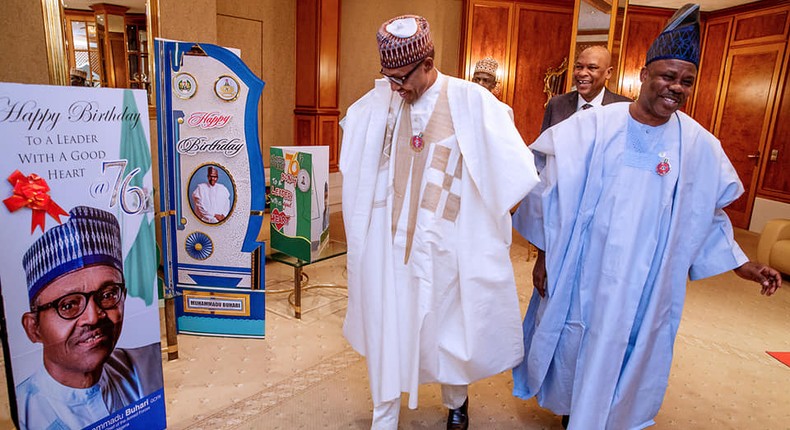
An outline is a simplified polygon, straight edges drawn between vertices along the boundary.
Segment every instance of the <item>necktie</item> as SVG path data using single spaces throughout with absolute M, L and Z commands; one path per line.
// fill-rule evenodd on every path
M 584 103 L 586 104 L 582 105 L 582 109 L 585 110 L 586 110 L 593 107 L 594 106 L 589 103 Z

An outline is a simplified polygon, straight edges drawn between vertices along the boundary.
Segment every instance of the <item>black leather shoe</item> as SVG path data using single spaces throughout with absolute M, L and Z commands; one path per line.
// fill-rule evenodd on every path
M 450 409 L 447 422 L 447 430 L 467 430 L 469 421 L 468 416 L 468 397 L 460 408 L 454 409 Z
M 563 428 L 566 430 L 569 424 L 569 415 L 563 415 L 562 418 L 561 423 Z

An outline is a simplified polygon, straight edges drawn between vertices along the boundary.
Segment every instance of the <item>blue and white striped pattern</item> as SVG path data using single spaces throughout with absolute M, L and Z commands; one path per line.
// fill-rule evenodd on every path
M 693 4 L 687 4 L 676 12 L 670 19 L 663 31 L 654 41 L 647 52 L 646 65 L 656 60 L 671 59 L 676 59 L 690 62 L 699 68 L 700 52 L 700 38 L 699 5 Z
M 64 223 L 50 229 L 35 242 L 24 255 L 22 262 L 26 275 L 29 297 L 31 304 L 41 289 L 60 276 L 91 265 L 104 264 L 114 267 L 122 272 L 122 250 L 119 224 L 115 216 L 108 212 L 87 206 L 78 206 L 69 211 L 70 218 Z

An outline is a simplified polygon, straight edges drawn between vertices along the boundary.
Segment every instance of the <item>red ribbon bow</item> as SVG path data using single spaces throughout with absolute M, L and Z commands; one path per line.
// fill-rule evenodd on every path
M 14 186 L 13 195 L 2 201 L 10 212 L 14 212 L 24 207 L 28 207 L 33 211 L 31 229 L 31 234 L 35 231 L 36 227 L 40 227 L 43 233 L 44 230 L 46 214 L 48 214 L 60 224 L 61 222 L 59 217 L 62 215 L 67 216 L 68 214 L 52 200 L 49 194 L 50 189 L 45 180 L 36 174 L 32 174 L 26 176 L 17 170 L 8 177 L 8 181 Z

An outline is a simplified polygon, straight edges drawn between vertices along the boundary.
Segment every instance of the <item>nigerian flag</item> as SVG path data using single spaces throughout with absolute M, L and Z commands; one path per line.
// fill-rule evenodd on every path
M 145 209 L 139 215 L 123 217 L 122 226 L 124 241 L 124 275 L 129 296 L 142 298 L 148 306 L 154 301 L 156 293 L 156 272 L 157 266 L 156 255 L 155 232 L 153 221 L 153 200 L 144 203 Z M 120 158 L 127 160 L 127 166 L 123 174 L 124 178 L 136 168 L 141 169 L 132 179 L 128 185 L 142 188 L 147 199 L 151 199 L 152 183 L 151 155 L 148 141 L 143 124 L 148 119 L 147 115 L 142 115 L 137 123 L 123 119 L 122 124 L 120 151 Z M 134 114 L 139 113 L 133 92 L 125 89 L 123 103 L 124 111 Z M 131 242 L 128 238 L 135 238 Z

